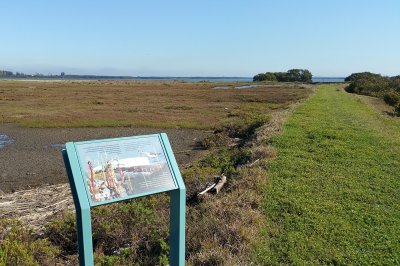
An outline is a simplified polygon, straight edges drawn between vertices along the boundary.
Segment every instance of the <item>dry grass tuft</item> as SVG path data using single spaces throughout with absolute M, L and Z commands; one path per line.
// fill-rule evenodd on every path
M 251 156 L 253 162 L 257 160 L 264 159 L 270 160 L 275 158 L 277 155 L 277 150 L 273 147 L 270 145 L 259 145 L 257 146 L 253 147 Z
M 251 261 L 251 253 L 258 238 L 259 232 L 263 225 L 264 217 L 258 208 L 262 200 L 262 192 L 266 179 L 265 172 L 258 168 L 242 168 L 238 174 L 242 177 L 231 181 L 228 187 L 224 192 L 213 197 L 209 197 L 193 207 L 188 207 L 187 243 L 188 265 L 248 265 Z

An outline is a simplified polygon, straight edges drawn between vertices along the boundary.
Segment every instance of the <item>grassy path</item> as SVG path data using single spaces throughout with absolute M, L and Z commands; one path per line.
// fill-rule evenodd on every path
M 278 158 L 271 164 L 264 206 L 268 222 L 265 231 L 265 243 L 259 247 L 258 254 L 262 264 L 347 264 L 400 264 L 400 121 L 383 117 L 355 97 L 331 86 L 323 86 L 306 104 L 296 110 L 284 127 L 283 134 L 272 139 L 272 144 L 279 150 Z

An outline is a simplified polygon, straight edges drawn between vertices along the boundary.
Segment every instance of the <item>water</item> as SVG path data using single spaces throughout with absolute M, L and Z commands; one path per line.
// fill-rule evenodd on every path
M 234 87 L 237 89 L 245 89 L 258 87 L 263 85 L 244 85 L 242 86 Z
M 16 142 L 8 136 L 4 134 L 0 134 L 0 150 L 5 148 L 5 147 L 14 143 Z
M 218 87 L 213 87 L 213 89 L 229 89 L 232 87 L 226 86 L 216 86 Z
M 316 82 L 331 83 L 340 83 L 344 82 L 345 77 L 313 77 L 312 80 L 312 82 Z
M 135 80 L 137 79 L 140 80 L 176 80 L 190 82 L 252 82 L 254 78 L 250 77 L 142 77 L 138 78 L 133 79 Z
M 62 78 L 60 77 L 31 77 L 17 78 L 13 77 L 9 78 L 0 78 L 6 80 L 13 80 L 17 79 L 22 80 L 77 80 L 85 81 L 92 80 L 133 80 L 138 81 L 136 80 L 172 81 L 197 82 L 251 82 L 253 81 L 252 77 L 163 77 L 159 76 L 145 77 L 131 77 L 127 76 L 123 77 L 115 76 L 83 76 L 85 75 L 80 76 L 71 76 Z
M 167 81 L 173 81 L 196 82 L 252 82 L 254 78 L 250 77 L 163 77 L 159 76 L 145 77 L 116 76 L 86 76 L 84 75 L 80 76 L 70 76 L 62 78 L 58 77 L 31 77 L 17 78 L 23 80 L 83 80 L 81 81 L 90 80 L 144 80 Z M 344 82 L 344 77 L 313 77 L 312 80 L 314 82 L 320 82 L 329 83 Z M 0 78 L 1 79 L 17 79 L 14 77 L 10 78 Z

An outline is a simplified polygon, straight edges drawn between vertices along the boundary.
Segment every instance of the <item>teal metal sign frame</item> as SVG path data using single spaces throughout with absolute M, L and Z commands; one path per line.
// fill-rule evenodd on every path
M 176 265 L 181 266 L 185 265 L 185 223 L 186 201 L 186 189 L 170 144 L 166 133 L 157 134 L 110 139 L 97 140 L 80 142 L 70 142 L 66 143 L 66 149 L 62 150 L 62 153 L 70 185 L 76 211 L 77 229 L 80 265 L 94 265 L 91 219 L 91 208 L 96 206 L 145 196 L 165 192 L 169 192 L 170 198 L 170 237 L 169 241 L 170 247 L 170 265 L 174 266 Z M 83 146 L 87 146 L 91 147 L 105 143 L 114 143 L 134 141 L 141 141 L 144 143 L 148 140 L 158 140 L 160 145 L 160 151 L 165 157 L 166 163 L 173 182 L 165 187 L 161 186 L 155 189 L 141 193 L 132 194 L 127 196 L 104 200 L 96 203 L 90 195 L 82 161 L 81 155 L 79 149 Z

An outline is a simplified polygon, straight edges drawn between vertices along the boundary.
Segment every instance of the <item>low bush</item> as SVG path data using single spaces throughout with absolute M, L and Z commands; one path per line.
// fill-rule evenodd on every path
M 168 241 L 168 228 L 169 224 L 168 199 L 165 195 L 158 195 L 130 201 L 126 201 L 104 206 L 100 206 L 92 210 L 92 220 L 93 242 L 95 253 L 95 260 L 101 265 L 128 265 L 142 263 L 149 265 L 167 265 L 162 263 L 167 258 L 168 262 L 168 249 L 166 248 Z M 60 247 L 64 255 L 76 254 L 77 250 L 76 225 L 75 216 L 70 213 L 66 213 L 62 219 L 54 221 L 47 226 L 46 231 L 49 240 L 55 245 Z
M 217 147 L 221 147 L 228 146 L 230 141 L 230 139 L 228 135 L 224 132 L 216 132 L 216 133 L 203 139 L 200 144 L 201 147 L 205 149 L 211 149 Z
M 210 167 L 216 169 L 219 173 L 223 172 L 226 176 L 231 176 L 235 175 L 237 166 L 249 162 L 251 154 L 251 150 L 246 147 L 240 148 L 236 148 L 230 149 L 225 148 L 218 151 L 207 156 L 200 161 L 200 165 L 203 167 Z
M 392 91 L 388 91 L 384 96 L 384 100 L 387 104 L 391 106 L 395 106 L 399 104 L 400 104 L 400 94 L 396 92 Z
M 252 110 L 249 111 L 245 110 L 238 110 L 240 111 L 231 112 L 228 118 L 220 129 L 216 131 L 222 132 L 226 132 L 227 135 L 232 138 L 236 138 L 234 137 L 249 139 L 254 135 L 256 129 L 266 123 L 270 120 L 270 116 L 264 113 L 265 112 L 260 112 Z
M 400 105 L 398 105 L 396 106 L 394 111 L 397 116 L 400 116 Z
M 59 249 L 46 239 L 37 238 L 33 232 L 23 227 L 20 222 L 13 220 L 2 219 L 4 220 L 0 220 L 0 265 L 18 265 L 22 266 L 27 265 L 55 265 L 57 256 L 59 255 Z
M 371 96 L 383 98 L 386 103 L 394 107 L 394 112 L 396 115 L 400 115 L 400 76 L 390 77 L 385 77 L 378 74 L 368 72 L 364 72 L 360 73 L 353 73 L 344 80 L 351 82 L 346 89 L 348 92 Z

